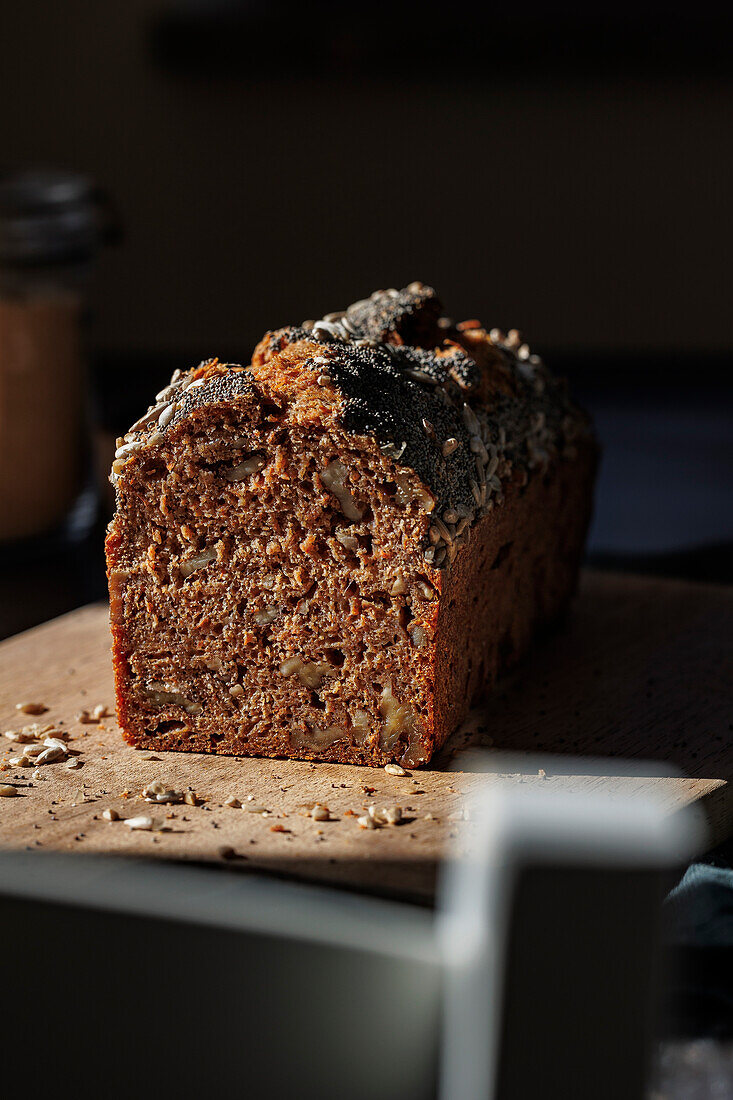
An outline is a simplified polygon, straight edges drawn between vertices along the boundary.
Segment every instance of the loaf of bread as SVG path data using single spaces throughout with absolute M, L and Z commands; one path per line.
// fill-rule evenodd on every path
M 126 740 L 138 747 L 383 765 L 394 760 L 409 768 L 426 763 L 503 671 L 525 652 L 534 634 L 562 612 L 575 587 L 590 510 L 597 451 L 588 420 L 517 332 L 486 331 L 477 320 L 453 324 L 432 289 L 416 282 L 401 291 L 378 292 L 338 314 L 266 334 L 247 368 L 211 360 L 174 378 L 119 443 L 112 472 L 118 504 L 106 541 L 118 715 Z

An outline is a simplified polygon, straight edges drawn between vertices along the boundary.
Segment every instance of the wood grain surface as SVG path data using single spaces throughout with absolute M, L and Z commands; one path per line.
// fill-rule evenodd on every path
M 4 847 L 103 853 L 219 863 L 232 871 L 256 870 L 429 901 L 434 891 L 436 869 L 450 845 L 459 851 L 472 826 L 464 811 L 479 783 L 547 785 L 569 790 L 602 790 L 613 795 L 655 790 L 672 812 L 696 801 L 705 809 L 710 825 L 709 845 L 726 838 L 733 827 L 731 721 L 733 589 L 588 571 L 567 621 L 537 645 L 529 658 L 482 711 L 476 711 L 429 767 L 400 778 L 382 770 L 339 765 L 135 751 L 124 744 L 113 717 L 89 726 L 76 720 L 81 709 L 113 702 L 106 606 L 88 606 L 0 644 L 0 729 L 16 729 L 31 722 L 52 722 L 67 731 L 69 748 L 81 762 L 74 771 L 63 761 L 35 770 L 9 765 L 20 749 L 4 738 L 0 750 L 0 782 L 15 785 L 19 797 L 0 799 L 0 845 Z M 142 787 L 156 779 L 200 797 L 200 805 L 150 805 L 141 798 Z M 356 819 L 369 804 L 402 806 L 405 823 L 372 831 L 359 828 Z M 140 833 L 101 816 L 108 807 L 125 819 L 143 814 L 153 818 L 154 830 Z M 29 700 L 49 708 L 40 718 L 19 714 L 14 704 Z M 328 805 L 333 819 L 318 823 L 307 814 L 315 801 Z M 232 796 L 268 811 L 252 812 L 223 805 Z

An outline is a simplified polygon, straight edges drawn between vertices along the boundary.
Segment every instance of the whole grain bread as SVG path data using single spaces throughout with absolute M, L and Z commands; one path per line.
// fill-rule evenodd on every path
M 505 668 L 522 656 L 536 632 L 560 615 L 575 588 L 590 510 L 597 451 L 588 419 L 517 332 L 487 331 L 477 320 L 456 324 L 446 316 L 433 289 L 417 282 L 402 290 L 381 291 L 341 312 L 266 334 L 247 367 L 210 360 L 175 376 L 119 444 L 112 471 L 118 506 L 106 539 L 118 716 L 127 741 L 142 747 L 383 765 L 393 760 L 410 767 L 426 763 Z

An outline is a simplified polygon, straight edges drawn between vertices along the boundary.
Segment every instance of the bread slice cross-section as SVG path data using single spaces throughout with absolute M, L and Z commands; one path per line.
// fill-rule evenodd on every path
M 433 289 L 416 283 L 403 290 L 380 292 L 339 314 L 266 334 L 247 368 L 211 360 L 175 377 L 119 444 L 113 469 L 118 505 L 106 539 L 119 722 L 129 743 L 158 751 L 167 749 L 413 767 L 427 762 L 506 667 L 523 655 L 536 631 L 559 615 L 575 588 L 590 508 L 596 449 L 587 418 L 516 332 L 487 331 L 475 320 L 457 325 L 447 318 Z

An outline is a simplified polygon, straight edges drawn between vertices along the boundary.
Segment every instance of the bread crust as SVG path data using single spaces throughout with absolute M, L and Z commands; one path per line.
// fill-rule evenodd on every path
M 412 768 L 427 763 L 502 672 L 525 654 L 536 634 L 560 616 L 574 592 L 589 519 L 598 451 L 585 416 L 570 404 L 561 386 L 515 336 L 489 334 L 474 321 L 445 330 L 433 290 L 418 285 L 359 304 L 334 347 L 330 320 L 265 336 L 247 370 L 211 361 L 177 378 L 120 444 L 114 468 L 119 504 L 106 541 L 117 714 L 126 741 L 140 748 L 320 760 L 376 766 L 395 761 Z M 400 344 L 407 332 L 443 342 L 434 352 Z M 355 325 L 387 345 L 352 336 Z M 272 592 L 270 611 L 261 598 L 263 587 Z

